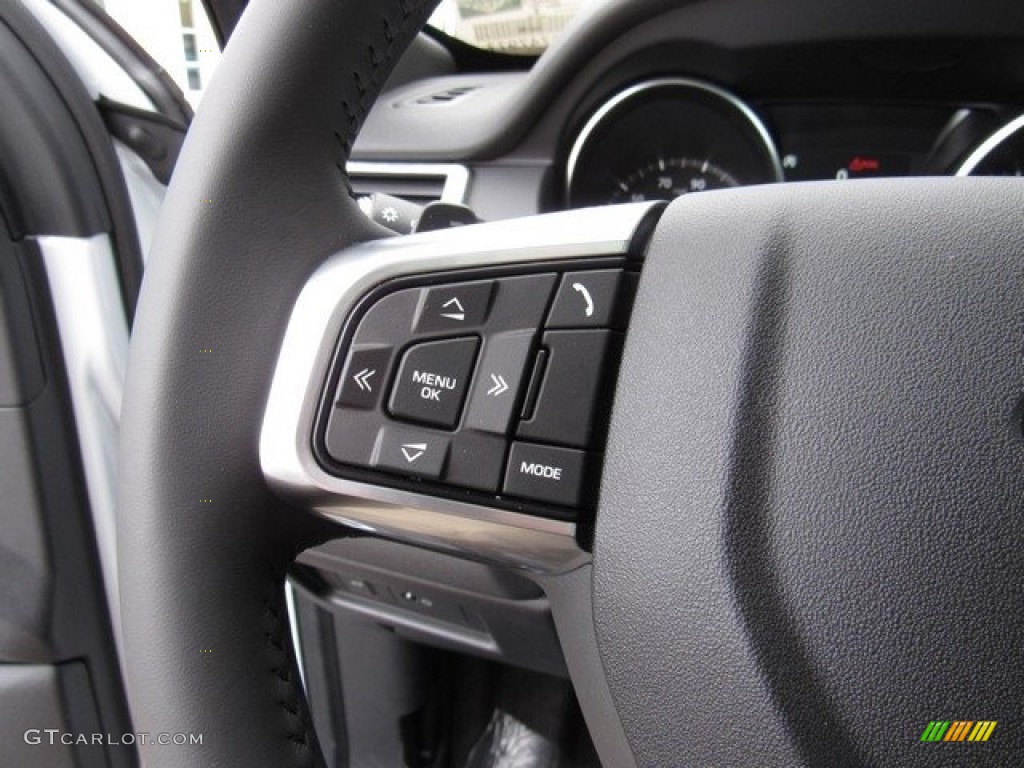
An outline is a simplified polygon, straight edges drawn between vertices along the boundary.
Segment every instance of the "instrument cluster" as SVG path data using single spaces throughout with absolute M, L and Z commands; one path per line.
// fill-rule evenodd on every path
M 683 77 L 664 77 L 637 82 L 613 94 L 582 120 L 565 157 L 564 198 L 567 207 L 672 199 L 681 195 L 747 185 L 791 181 L 930 175 L 1020 175 L 1024 166 L 1024 119 L 1006 107 L 939 104 L 776 100 L 748 102 L 718 85 Z

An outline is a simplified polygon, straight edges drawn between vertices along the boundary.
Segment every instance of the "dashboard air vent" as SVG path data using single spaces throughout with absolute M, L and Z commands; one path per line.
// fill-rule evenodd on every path
M 458 165 L 351 161 L 348 168 L 352 190 L 356 197 L 364 197 L 376 193 L 390 195 L 421 205 L 440 200 L 451 203 L 464 203 L 468 174 L 464 167 Z

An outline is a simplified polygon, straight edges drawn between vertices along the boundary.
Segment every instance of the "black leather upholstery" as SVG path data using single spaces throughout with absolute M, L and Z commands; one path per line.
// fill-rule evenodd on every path
M 119 545 L 129 698 L 137 731 L 202 734 L 202 745 L 142 747 L 146 766 L 302 766 L 322 763 L 296 679 L 283 602 L 283 573 L 297 551 L 331 534 L 325 524 L 282 506 L 265 489 L 258 461 L 258 433 L 273 366 L 290 307 L 305 278 L 325 256 L 352 243 L 383 235 L 361 215 L 348 194 L 344 164 L 359 126 L 400 53 L 424 23 L 434 3 L 405 0 L 254 0 L 237 28 L 181 156 L 148 265 L 133 336 L 123 417 Z

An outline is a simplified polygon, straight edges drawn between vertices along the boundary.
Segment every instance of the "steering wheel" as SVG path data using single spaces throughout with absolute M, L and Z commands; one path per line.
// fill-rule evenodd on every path
M 133 335 L 123 418 L 120 535 L 126 678 L 136 730 L 203 734 L 201 745 L 142 747 L 147 766 L 299 766 L 323 764 L 297 678 L 283 601 L 285 569 L 301 550 L 359 528 L 523 570 L 548 592 L 569 669 L 599 753 L 605 765 L 861 765 L 1018 764 L 1024 754 L 1022 393 L 1024 389 L 1024 188 L 1013 180 L 935 179 L 773 186 L 687 196 L 664 208 L 637 206 L 571 212 L 392 239 L 363 216 L 349 194 L 345 164 L 362 122 L 394 64 L 433 9 L 430 0 L 253 0 L 236 30 L 180 158 L 146 274 Z M 319 396 L 350 312 L 386 279 L 515 265 L 519 275 L 577 259 L 645 257 L 619 372 L 591 543 L 570 524 L 494 505 L 333 476 L 316 459 L 313 447 Z M 923 738 L 932 721 L 998 722 L 990 739 L 937 744 Z

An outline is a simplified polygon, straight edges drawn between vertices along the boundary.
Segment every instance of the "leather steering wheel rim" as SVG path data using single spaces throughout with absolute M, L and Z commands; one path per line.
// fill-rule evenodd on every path
M 435 4 L 430 0 L 254 0 L 239 24 L 181 155 L 149 261 L 134 328 L 123 414 L 119 545 L 122 588 L 126 677 L 137 731 L 202 734 L 202 744 L 141 749 L 146 765 L 306 766 L 323 764 L 296 675 L 283 598 L 284 572 L 297 553 L 338 530 L 284 505 L 267 491 L 259 466 L 259 427 L 279 344 L 295 295 L 314 267 L 332 252 L 385 234 L 364 217 L 349 194 L 345 165 L 361 123 L 401 53 L 422 27 Z

